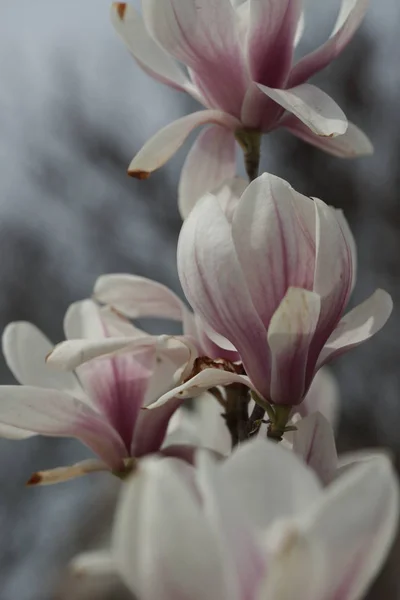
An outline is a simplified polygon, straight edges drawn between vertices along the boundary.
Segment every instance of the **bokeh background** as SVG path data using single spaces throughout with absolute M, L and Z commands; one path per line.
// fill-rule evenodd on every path
M 11 320 L 31 320 L 54 341 L 62 340 L 62 319 L 68 304 L 89 295 L 96 276 L 108 272 L 130 272 L 152 277 L 179 291 L 175 262 L 176 241 L 180 225 L 176 204 L 176 191 L 180 169 L 187 147 L 146 183 L 128 179 L 125 168 L 144 141 L 160 127 L 196 108 L 194 101 L 151 80 L 136 66 L 109 24 L 109 0 L 20 0 L 14 3 L 0 1 L 0 330 Z M 398 0 L 372 1 L 368 17 L 351 45 L 334 64 L 317 77 L 317 83 L 337 100 L 349 117 L 368 132 L 376 147 L 375 156 L 352 163 L 329 157 L 282 132 L 270 135 L 263 144 L 263 168 L 290 180 L 296 188 L 344 209 L 356 236 L 359 252 L 359 274 L 353 302 L 363 300 L 378 286 L 391 292 L 396 307 L 400 301 L 400 176 L 400 45 L 398 35 L 400 8 Z M 23 486 L 32 471 L 80 461 L 87 453 L 79 443 L 38 438 L 22 442 L 0 441 L 0 600 L 124 599 L 124 593 L 115 581 L 92 582 L 71 579 L 65 567 L 77 551 L 106 543 L 118 486 L 110 477 L 99 475 L 50 488 L 29 490 Z M 396 308 L 389 324 L 373 341 L 347 355 L 334 365 L 342 393 L 342 415 L 337 442 L 342 449 L 381 445 L 390 446 L 397 460 L 400 455 L 400 370 L 400 314 Z M 304 52 L 327 38 L 340 0 L 309 0 L 307 29 L 299 52 Z M 399 548 L 395 548 L 386 568 L 371 592 L 370 598 L 400 599 Z M 13 379 L 2 360 L 0 384 L 12 383 Z

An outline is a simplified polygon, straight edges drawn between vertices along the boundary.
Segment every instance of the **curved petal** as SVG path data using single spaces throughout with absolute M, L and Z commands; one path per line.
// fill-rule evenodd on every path
M 89 299 L 76 302 L 69 306 L 64 318 L 64 332 L 67 339 L 78 339 L 82 338 L 89 339 L 102 339 L 107 337 L 106 330 L 101 318 L 100 308 L 96 303 Z
M 8 325 L 3 333 L 2 342 L 3 353 L 8 366 L 17 380 L 22 384 L 47 388 L 68 392 L 80 398 L 83 396 L 82 389 L 75 375 L 71 373 L 58 372 L 46 364 L 47 355 L 53 350 L 53 345 L 41 331 L 29 322 L 15 322 Z
M 68 437 L 75 437 L 92 449 L 103 461 L 113 469 L 121 468 L 122 460 L 127 456 L 127 452 L 121 439 L 114 429 L 94 411 L 89 406 L 70 396 L 59 391 L 27 386 L 0 386 L 0 423 L 34 432 L 45 436 Z
M 106 550 L 101 551 L 96 551 L 81 553 L 74 557 L 69 566 L 69 568 L 73 575 L 81 578 L 84 577 L 96 577 L 101 576 L 101 577 L 118 574 L 115 562 L 110 551 Z
M 372 155 L 374 150 L 371 142 L 367 135 L 355 125 L 349 121 L 347 130 L 344 134 L 334 137 L 322 137 L 313 133 L 310 129 L 295 117 L 290 114 L 289 118 L 285 118 L 281 121 L 280 125 L 285 127 L 289 131 L 304 141 L 334 156 L 341 158 L 350 159 L 365 156 Z
M 8 426 L 0 423 L 0 437 L 5 439 L 14 440 L 20 440 L 27 439 L 36 435 L 38 435 L 34 432 L 32 432 L 25 430 L 20 429 L 17 427 Z
M 232 220 L 232 235 L 237 255 L 255 307 L 265 327 L 268 328 L 272 316 L 278 307 L 289 286 L 307 289 L 312 289 L 314 274 L 315 248 L 315 227 L 314 206 L 312 200 L 296 192 L 286 181 L 269 174 L 263 174 L 248 186 L 239 203 Z
M 202 600 L 206 597 L 229 600 L 220 566 L 222 557 L 213 532 L 208 523 L 195 494 L 175 460 L 152 458 L 143 461 L 124 488 L 117 515 L 113 538 L 114 558 L 125 581 L 136 596 L 146 600 L 175 600 L 179 598 L 189 598 L 193 600 Z
M 128 169 L 128 174 L 139 179 L 145 179 L 149 177 L 151 173 L 165 164 L 177 151 L 183 144 L 191 132 L 196 128 L 209 123 L 219 125 L 233 131 L 240 127 L 240 122 L 236 119 L 225 113 L 218 110 L 203 110 L 183 117 L 168 125 L 155 134 L 142 148 L 132 161 Z
M 171 55 L 191 69 L 192 78 L 206 99 L 210 106 L 218 107 L 232 115 L 239 117 L 242 102 L 248 81 L 248 77 L 239 37 L 236 12 L 229 0 L 165 0 L 161 3 L 157 0 L 142 0 L 143 17 L 147 27 L 154 39 Z
M 173 398 L 189 398 L 197 396 L 209 389 L 216 386 L 225 386 L 234 383 L 240 383 L 257 392 L 247 376 L 241 375 L 223 370 L 210 368 L 202 371 L 192 378 L 162 396 L 153 404 L 148 407 L 149 410 L 157 409 L 160 406 L 162 406 Z
M 286 110 L 294 115 L 310 129 L 314 134 L 325 137 L 334 137 L 345 133 L 347 129 L 348 123 L 345 115 L 338 105 L 324 92 L 318 88 L 312 85 L 304 83 L 304 84 L 285 90 L 277 89 L 258 84 L 259 89 L 265 94 Z
M 340 54 L 351 40 L 359 26 L 366 12 L 368 4 L 368 0 L 342 0 L 340 12 L 336 23 L 332 33 L 328 41 L 320 47 L 300 60 L 293 68 L 290 76 L 289 83 L 290 87 L 299 85 L 324 68 Z
M 239 264 L 232 240 L 231 228 L 214 196 L 209 195 L 198 203 L 183 225 L 178 244 L 178 271 L 185 294 L 195 311 L 219 334 L 228 339 L 238 351 L 250 378 L 261 394 L 268 389 L 268 376 L 269 352 L 265 329 L 255 309 L 247 287 L 243 272 Z
M 296 430 L 293 435 L 293 452 L 299 456 L 318 476 L 323 485 L 328 485 L 334 478 L 338 464 L 336 448 L 333 430 L 330 424 L 321 413 L 317 412 L 301 420 L 296 423 Z
M 301 12 L 301 0 L 249 0 L 249 23 L 247 41 L 247 50 L 249 67 L 253 81 L 273 87 L 281 87 L 286 81 L 292 62 L 295 35 Z
M 234 178 L 225 182 L 215 194 L 216 197 L 229 223 L 231 223 L 236 209 L 241 197 L 248 186 L 248 180 L 240 177 L 234 177 Z
M 187 217 L 197 201 L 208 192 L 213 192 L 226 180 L 233 178 L 236 172 L 236 144 L 233 132 L 221 126 L 213 126 L 200 133 L 188 155 L 181 173 L 178 192 L 178 202 L 180 214 L 183 219 Z
M 143 277 L 125 274 L 102 275 L 96 282 L 94 289 L 94 296 L 99 302 L 110 305 L 128 318 L 133 319 L 151 317 L 183 321 L 184 313 L 188 310 L 178 296 L 167 287 L 155 281 Z
M 311 511 L 304 523 L 308 540 L 317 540 L 320 545 L 320 551 L 325 560 L 323 593 L 320 597 L 344 600 L 353 600 L 363 597 L 368 587 L 384 562 L 397 531 L 399 507 L 399 494 L 398 483 L 389 460 L 383 456 L 378 456 L 350 468 L 345 474 L 327 488 L 325 499 Z
M 174 398 L 174 399 L 152 410 L 144 409 L 140 411 L 132 440 L 131 451 L 132 456 L 139 457 L 159 451 L 164 441 L 171 418 L 182 402 L 182 398 Z
M 298 412 L 303 418 L 316 412 L 320 412 L 335 430 L 337 424 L 340 410 L 340 390 L 337 380 L 327 367 L 323 367 L 316 374 L 308 392 L 304 400 L 297 408 Z
M 271 372 L 270 401 L 276 404 L 296 405 L 302 401 L 310 382 L 307 378 L 309 351 L 317 326 L 320 314 L 321 301 L 318 294 L 302 289 L 290 288 L 272 318 L 268 330 L 268 341 L 271 352 L 272 365 Z
M 182 91 L 185 91 L 193 95 L 196 99 L 200 99 L 198 94 L 195 88 L 179 66 L 153 39 L 148 32 L 141 16 L 130 3 L 114 2 L 111 8 L 111 21 L 117 32 L 120 36 L 141 68 L 152 77 L 165 84 Z
M 339 323 L 337 327 L 326 343 L 319 357 L 317 368 L 329 361 L 354 347 L 359 345 L 374 335 L 384 326 L 391 314 L 393 307 L 393 303 L 389 294 L 383 290 L 378 289 L 371 297 L 356 307 L 346 315 Z

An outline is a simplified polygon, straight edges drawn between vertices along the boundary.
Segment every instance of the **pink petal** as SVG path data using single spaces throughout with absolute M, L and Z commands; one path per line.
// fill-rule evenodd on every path
M 301 11 L 301 2 L 297 0 L 249 0 L 249 8 L 250 14 L 248 34 L 248 60 L 251 74 L 253 81 L 273 87 L 281 87 L 286 81 L 292 62 L 295 34 Z
M 152 36 L 166 51 L 191 69 L 192 79 L 202 93 L 210 107 L 217 107 L 239 118 L 242 102 L 248 81 L 248 77 L 239 37 L 236 12 L 233 7 L 230 0 L 185 0 L 165 0 L 161 3 L 157 0 L 146 0 L 143 4 L 143 14 L 146 25 Z
M 342 0 L 340 12 L 336 24 L 329 40 L 319 48 L 302 59 L 295 65 L 292 71 L 289 82 L 290 87 L 299 85 L 324 68 L 340 54 L 351 40 L 359 26 L 366 12 L 368 4 L 368 0 Z
M 187 157 L 181 175 L 178 194 L 178 200 L 180 213 L 183 219 L 187 217 L 197 201 L 208 192 L 214 191 L 226 180 L 233 178 L 236 172 L 236 145 L 233 133 L 225 128 L 218 126 L 213 126 L 200 133 Z
M 188 92 L 193 95 L 196 99 L 200 99 L 196 89 L 178 65 L 152 38 L 147 31 L 142 18 L 130 3 L 113 2 L 111 10 L 111 20 L 117 32 L 125 43 L 139 65 L 147 74 L 161 82 L 179 90 Z
M 364 132 L 362 132 L 354 123 L 349 123 L 347 131 L 342 135 L 335 137 L 322 137 L 313 133 L 308 127 L 292 115 L 288 115 L 288 118 L 284 118 L 280 123 L 289 131 L 301 139 L 336 157 L 349 159 L 373 154 L 373 147 L 371 142 Z
M 110 358 L 103 358 L 95 359 L 86 363 L 79 368 L 79 376 L 86 391 L 99 411 L 119 434 L 129 452 L 132 444 L 132 439 L 140 411 L 144 404 L 145 398 L 153 372 L 156 358 L 156 352 L 154 348 L 146 348 L 134 354 L 126 353 Z
M 232 225 L 232 234 L 237 255 L 255 307 L 266 329 L 289 286 L 307 289 L 312 289 L 314 274 L 315 246 L 315 227 L 314 206 L 312 200 L 296 192 L 286 181 L 269 174 L 264 174 L 249 185 L 242 197 L 234 214 Z
M 391 314 L 393 307 L 393 303 L 389 294 L 383 290 L 378 289 L 370 298 L 359 305 L 347 314 L 339 323 L 337 327 L 326 343 L 320 355 L 318 363 L 318 367 L 347 351 L 359 345 L 374 335 L 384 326 Z
M 144 409 L 140 411 L 138 417 L 134 434 L 132 441 L 131 452 L 132 456 L 138 457 L 157 452 L 161 447 L 164 441 L 168 427 L 171 418 L 182 402 L 181 398 L 176 398 L 155 409 Z
M 338 105 L 326 94 L 323 91 L 312 85 L 304 83 L 304 84 L 285 90 L 271 88 L 264 85 L 258 85 L 259 89 L 270 98 L 286 110 L 294 115 L 308 127 L 314 134 L 326 137 L 334 137 L 345 133 L 348 125 L 346 117 Z
M 231 229 L 220 207 L 213 196 L 209 195 L 197 204 L 183 225 L 178 244 L 178 267 L 181 283 L 187 297 L 196 313 L 218 333 L 230 341 L 239 353 L 249 376 L 256 387 L 261 386 L 265 389 L 268 378 L 269 351 L 264 327 L 256 312 L 247 288 L 243 272 L 240 267 L 232 240 Z
M 113 469 L 121 468 L 123 458 L 127 457 L 127 452 L 121 439 L 115 430 L 98 414 L 86 404 L 60 391 L 50 390 L 27 386 L 0 386 L 0 422 L 6 425 L 23 429 L 47 436 L 66 437 L 76 437 L 90 448 L 107 464 Z
M 351 600 L 362 598 L 384 562 L 397 531 L 399 508 L 399 496 L 398 483 L 389 460 L 382 455 L 353 466 L 335 482 L 328 487 L 324 501 L 311 510 L 305 521 L 308 540 L 318 540 L 321 554 L 324 558 L 324 586 L 320 597 L 338 600 Z
M 333 430 L 330 424 L 321 413 L 317 412 L 303 419 L 296 423 L 297 430 L 293 436 L 293 450 L 316 473 L 323 484 L 328 485 L 334 478 L 337 467 L 337 454 Z
M 183 144 L 191 132 L 199 126 L 211 123 L 224 127 L 232 131 L 234 131 L 240 127 L 240 122 L 236 119 L 225 113 L 218 110 L 206 110 L 193 113 L 178 120 L 167 126 L 154 135 L 142 148 L 132 161 L 128 169 L 128 173 L 132 176 L 141 179 L 147 178 L 151 173 L 165 164 L 176 152 Z
M 320 313 L 320 297 L 316 293 L 296 288 L 290 288 L 272 318 L 268 331 L 268 342 L 270 347 L 272 360 L 271 377 L 270 400 L 276 404 L 282 404 L 295 405 L 301 402 L 311 382 L 308 370 L 308 360 L 309 350 L 317 326 Z

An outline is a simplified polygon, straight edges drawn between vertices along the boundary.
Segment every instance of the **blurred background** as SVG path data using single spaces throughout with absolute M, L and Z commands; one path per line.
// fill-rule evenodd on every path
M 11 320 L 31 320 L 56 342 L 62 339 L 62 318 L 69 304 L 90 294 L 96 277 L 107 272 L 131 272 L 156 279 L 180 292 L 175 263 L 176 242 L 180 225 L 176 197 L 179 173 L 188 145 L 145 183 L 127 178 L 126 168 L 138 148 L 160 127 L 196 108 L 194 101 L 149 79 L 135 64 L 109 24 L 109 0 L 51 0 L 7 2 L 0 0 L 0 330 Z M 371 4 L 367 19 L 351 44 L 335 63 L 318 76 L 316 83 L 335 98 L 351 120 L 364 129 L 375 143 L 375 156 L 350 163 L 328 156 L 282 132 L 269 135 L 263 142 L 263 168 L 289 180 L 296 189 L 344 209 L 356 236 L 359 253 L 359 277 L 353 300 L 357 304 L 380 286 L 390 291 L 396 307 L 400 299 L 400 175 L 400 45 L 398 37 L 399 0 L 382 0 Z M 111 477 L 99 475 L 49 488 L 28 490 L 23 485 L 33 471 L 67 464 L 83 459 L 87 452 L 78 443 L 39 438 L 17 443 L 0 439 L 0 600 L 124 599 L 124 592 L 115 581 L 93 582 L 71 579 L 65 567 L 77 551 L 106 543 L 118 486 Z M 400 349 L 400 314 L 396 308 L 389 325 L 373 340 L 334 364 L 342 392 L 342 415 L 338 438 L 340 449 L 386 445 L 400 458 L 400 372 L 398 364 Z M 307 29 L 299 52 L 307 51 L 326 39 L 332 27 L 340 0 L 309 0 Z M 369 597 L 400 599 L 399 545 Z M 2 384 L 14 382 L 2 360 L 0 374 Z

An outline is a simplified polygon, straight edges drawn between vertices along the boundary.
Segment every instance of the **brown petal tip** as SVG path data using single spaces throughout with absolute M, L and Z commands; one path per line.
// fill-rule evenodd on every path
M 124 20 L 127 8 L 127 4 L 126 3 L 118 2 L 114 2 L 114 6 L 118 15 L 122 22 L 122 20 Z
M 42 476 L 39 474 L 41 473 L 34 473 L 31 477 L 27 482 L 26 485 L 29 486 L 34 486 L 39 485 L 42 481 Z
M 149 178 L 151 173 L 147 171 L 137 170 L 128 170 L 128 175 L 131 177 L 141 180 L 145 180 Z

